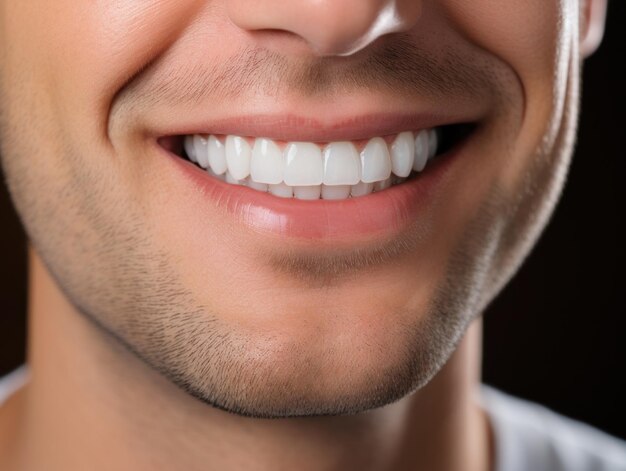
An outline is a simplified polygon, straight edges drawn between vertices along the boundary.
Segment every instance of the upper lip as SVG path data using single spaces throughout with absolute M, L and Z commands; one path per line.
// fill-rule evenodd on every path
M 182 124 L 162 132 L 160 136 L 189 135 L 196 134 L 233 135 L 268 138 L 281 141 L 300 141 L 321 142 L 368 139 L 372 137 L 391 135 L 401 132 L 433 128 L 442 125 L 476 121 L 480 116 L 446 116 L 442 114 L 427 113 L 415 114 L 400 114 L 380 113 L 378 114 L 368 114 L 323 121 L 316 118 L 293 114 L 262 114 L 238 116 L 219 119 L 209 119 L 191 124 Z

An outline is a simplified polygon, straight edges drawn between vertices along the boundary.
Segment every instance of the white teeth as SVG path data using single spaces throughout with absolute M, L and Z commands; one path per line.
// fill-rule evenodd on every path
M 350 196 L 351 189 L 351 185 L 322 185 L 321 194 L 322 199 L 329 200 L 334 200 L 345 199 Z
M 315 200 L 320 198 L 322 185 L 312 185 L 310 186 L 297 186 L 293 187 L 294 197 L 299 199 L 308 200 Z
M 422 171 L 426 165 L 428 159 L 429 145 L 429 136 L 427 131 L 420 131 L 417 135 L 415 142 L 415 157 L 413 165 L 413 170 L 418 171 Z
M 392 177 L 390 177 L 386 179 L 381 181 L 377 181 L 374 185 L 374 191 L 381 191 L 388 188 L 392 185 Z
M 269 192 L 274 195 L 287 198 L 291 198 L 293 195 L 293 187 L 288 185 L 284 183 L 277 184 L 269 184 Z
M 374 183 L 359 182 L 355 185 L 352 185 L 351 190 L 351 196 L 355 197 L 362 196 L 369 194 L 373 191 Z
M 215 178 L 216 178 L 222 181 L 225 181 L 225 174 L 219 174 L 215 173 L 210 167 L 208 168 L 207 169 L 207 173 L 208 173 Z
M 415 141 L 412 132 L 403 132 L 398 135 L 391 146 L 391 156 L 392 172 L 396 175 L 402 177 L 407 177 L 411 172 L 414 163 L 415 145 Z
M 360 161 L 359 154 L 354 145 L 350 142 L 334 142 L 329 144 L 325 147 L 323 156 L 324 166 L 324 172 L 323 183 L 326 185 L 352 185 L 357 184 L 360 180 Z
M 252 147 L 248 138 L 232 135 L 226 137 L 225 142 L 212 135 L 208 136 L 202 135 L 184 136 L 183 145 L 188 158 L 206 170 L 212 176 L 228 183 L 247 186 L 257 191 L 268 192 L 276 196 L 309 200 L 325 199 L 336 200 L 363 196 L 384 190 L 393 185 L 403 183 L 413 170 L 421 172 L 437 152 L 438 136 L 436 128 L 414 133 L 410 131 L 399 133 L 390 145 L 381 137 L 371 138 L 359 152 L 352 142 L 345 141 L 328 143 L 322 151 L 317 144 L 310 142 L 289 142 L 282 151 L 277 142 L 267 138 L 256 138 Z
M 376 137 L 369 140 L 369 141 L 361 153 L 362 175 L 361 180 L 364 182 L 374 182 L 387 179 L 391 174 L 391 163 L 387 143 L 380 137 Z
M 216 136 L 211 135 L 208 140 L 208 156 L 209 164 L 211 168 L 216 174 L 220 175 L 225 173 L 227 169 L 227 164 L 224 144 L 215 137 Z
M 249 175 L 250 169 L 251 150 L 249 144 L 244 138 L 237 136 L 229 135 L 226 139 L 225 151 L 228 170 L 231 173 L 232 177 L 238 180 L 243 180 Z
M 250 175 L 253 180 L 260 183 L 273 184 L 277 184 L 283 181 L 284 171 L 284 162 L 282 152 L 272 140 L 264 138 L 257 138 L 253 147 L 250 165 Z
M 208 156 L 208 139 L 201 135 L 194 135 L 193 140 L 195 155 L 197 162 L 201 167 L 206 169 L 209 165 Z
M 286 164 L 284 175 L 284 182 L 288 185 L 292 186 L 317 185 L 321 184 L 323 180 L 323 165 L 321 151 L 318 146 L 312 143 L 302 142 L 295 142 L 287 145 L 285 150 Z
M 245 179 L 236 179 L 228 170 L 225 175 L 225 180 L 227 183 L 239 185 L 245 185 L 246 184 Z
M 194 136 L 190 135 L 189 135 L 185 137 L 184 142 L 184 148 L 186 153 L 190 160 L 197 163 L 197 161 L 195 153 L 194 140 Z
M 438 146 L 438 135 L 436 130 L 435 129 L 431 129 L 428 133 L 428 138 L 429 136 L 428 143 L 429 143 L 428 148 L 428 158 L 430 159 L 434 157 L 436 155 Z
M 263 192 L 267 192 L 268 190 L 268 184 L 263 183 L 259 183 L 251 179 L 249 176 L 246 180 L 246 185 L 256 190 Z

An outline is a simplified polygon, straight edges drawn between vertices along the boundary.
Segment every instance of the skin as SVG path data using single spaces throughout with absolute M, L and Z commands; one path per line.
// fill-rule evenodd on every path
M 255 2 L 179 0 L 77 2 L 58 0 L 52 9 L 41 0 L 0 3 L 0 147 L 6 180 L 31 242 L 29 362 L 32 380 L 0 410 L 0 468 L 5 469 L 373 469 L 486 470 L 491 466 L 488 424 L 473 396 L 480 379 L 480 313 L 517 269 L 547 222 L 562 189 L 574 142 L 581 59 L 596 48 L 601 38 L 604 1 L 486 0 L 396 1 L 398 23 L 378 39 L 370 27 L 390 2 L 355 0 L 339 2 L 259 0 Z M 325 114 L 338 102 L 347 113 L 437 108 L 474 114 L 479 125 L 464 160 L 457 162 L 433 198 L 432 208 L 397 241 L 364 240 L 310 247 L 244 231 L 191 189 L 182 187 L 153 149 L 155 130 L 175 120 L 260 112 Z M 400 52 L 406 67 L 389 60 L 390 52 Z

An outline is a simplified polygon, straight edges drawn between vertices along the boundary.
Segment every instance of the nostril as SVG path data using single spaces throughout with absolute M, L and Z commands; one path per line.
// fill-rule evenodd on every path
M 368 46 L 381 36 L 410 30 L 415 24 L 421 13 L 421 0 L 302 0 L 296 1 L 258 0 L 247 2 L 240 0 L 233 0 L 227 3 L 228 15 L 233 24 L 239 28 L 248 32 L 270 33 L 270 35 L 260 34 L 256 38 L 262 41 L 266 38 L 287 38 L 294 36 L 301 38 L 316 55 L 325 56 L 344 56 L 351 55 Z M 287 40 L 284 44 L 276 44 L 281 48 L 289 44 Z

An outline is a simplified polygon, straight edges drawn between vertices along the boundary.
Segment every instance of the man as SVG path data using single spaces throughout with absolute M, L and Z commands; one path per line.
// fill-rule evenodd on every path
M 480 314 L 519 266 L 548 220 L 562 187 L 574 141 L 581 61 L 600 44 L 606 4 L 603 0 L 437 0 L 250 1 L 238 0 L 106 0 L 95 2 L 3 1 L 0 82 L 2 163 L 10 192 L 31 241 L 28 368 L 12 376 L 9 395 L 0 411 L 0 468 L 4 470 L 465 470 L 626 470 L 626 448 L 621 441 L 479 385 Z

